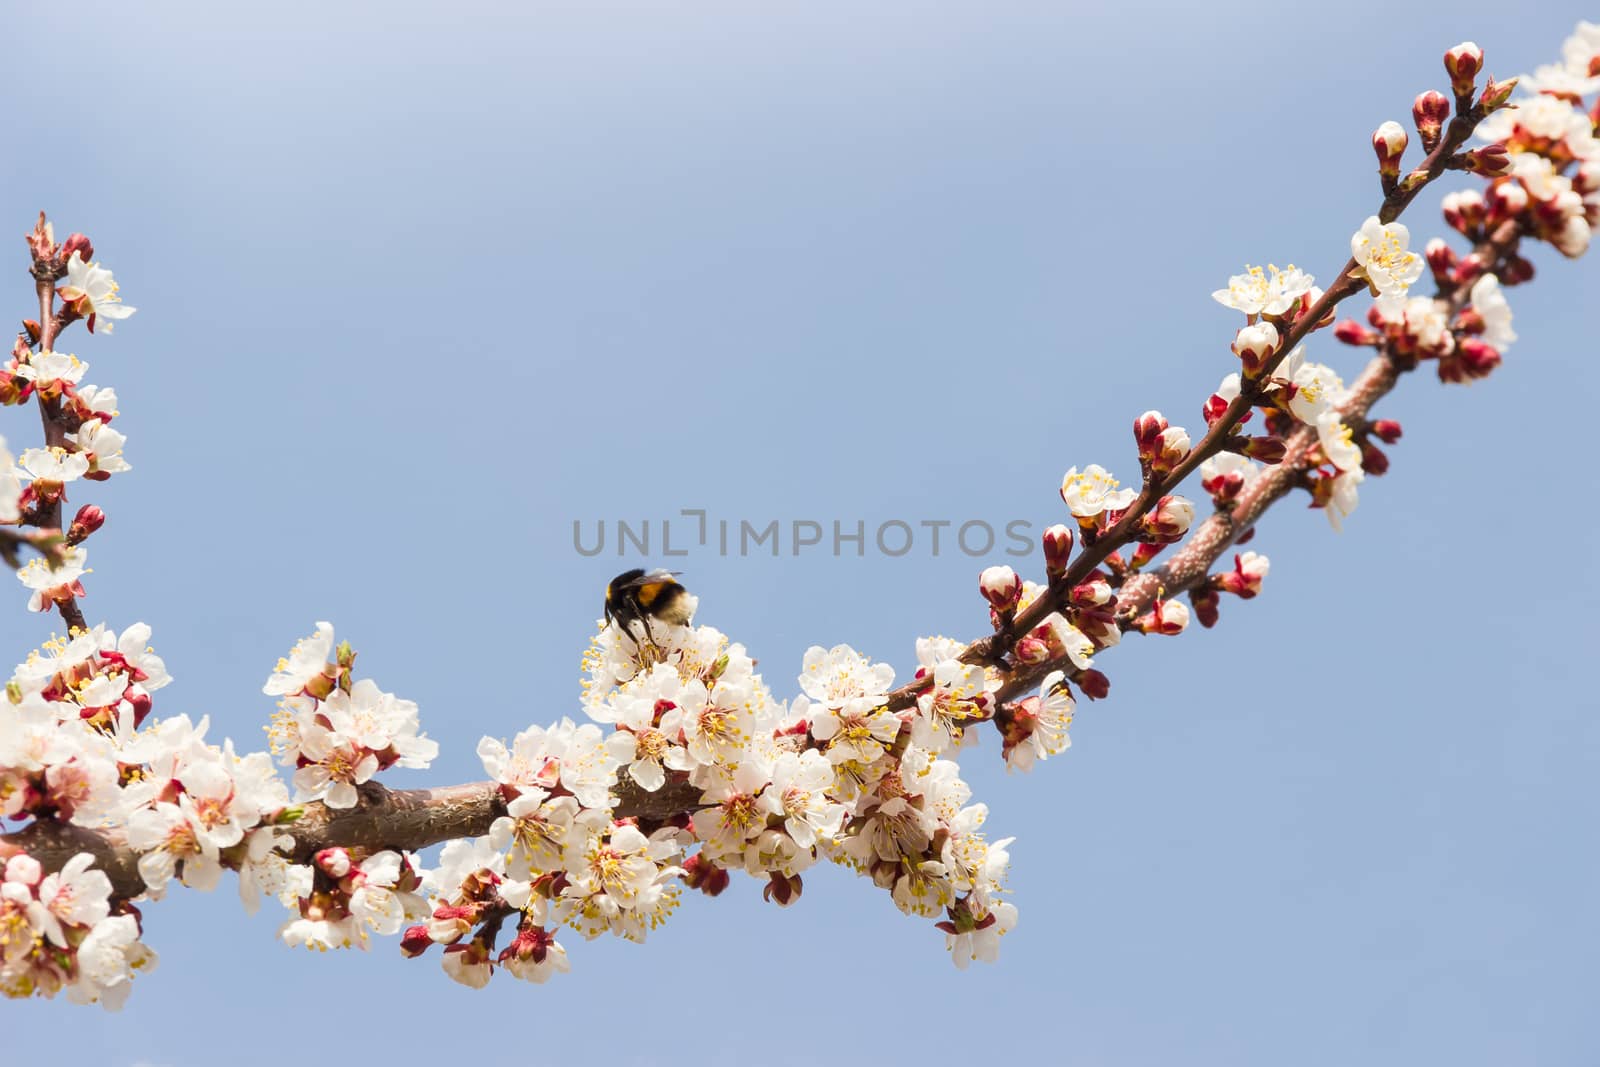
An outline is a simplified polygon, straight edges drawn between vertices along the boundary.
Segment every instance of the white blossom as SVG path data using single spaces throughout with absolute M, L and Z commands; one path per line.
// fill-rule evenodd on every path
M 1312 289 L 1315 279 L 1292 265 L 1282 272 L 1273 264 L 1265 269 L 1247 265 L 1245 273 L 1230 277 L 1228 288 L 1213 292 L 1213 298 L 1222 304 L 1251 316 L 1262 315 L 1279 316 L 1290 310 Z
M 103 320 L 102 333 L 111 334 L 115 323 L 132 315 L 137 309 L 122 303 L 112 272 L 95 263 L 85 263 L 79 253 L 74 252 L 68 261 L 66 285 L 58 290 L 64 300 L 85 302 L 87 306 L 80 311 L 87 319 L 87 327 L 92 334 L 99 320 Z
M 1093 518 L 1105 511 L 1126 509 L 1138 494 L 1134 488 L 1120 488 L 1120 483 L 1098 464 L 1091 464 L 1081 471 L 1076 467 L 1071 468 L 1064 476 L 1060 491 L 1062 498 L 1073 515 L 1081 519 Z
M 1379 294 L 1375 304 L 1387 318 L 1400 314 L 1410 287 L 1423 273 L 1425 262 L 1420 255 L 1409 250 L 1409 230 L 1401 223 L 1382 223 L 1377 216 L 1370 216 L 1351 238 L 1352 255 L 1368 280 Z
M 1502 352 L 1518 338 L 1512 328 L 1512 313 L 1498 278 L 1492 274 L 1485 274 L 1474 283 L 1470 292 L 1469 302 L 1484 322 L 1483 340 Z

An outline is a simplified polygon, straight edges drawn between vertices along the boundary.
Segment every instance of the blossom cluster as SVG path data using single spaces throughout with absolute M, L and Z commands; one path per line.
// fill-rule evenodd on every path
M 225 866 L 246 870 L 251 856 L 276 839 L 274 826 L 285 813 L 288 797 L 265 752 L 238 756 L 229 740 L 219 746 L 206 741 L 207 720 L 195 724 L 185 715 L 159 719 L 152 715 L 153 694 L 171 682 L 163 660 L 149 647 L 150 627 L 138 623 L 117 634 L 101 626 L 52 640 L 17 666 L 5 684 L 5 714 L 0 715 L 0 816 L 16 822 L 57 821 L 89 829 L 121 827 L 148 895 L 158 899 L 172 879 L 203 890 L 215 887 Z M 137 942 L 136 914 L 90 909 L 90 930 L 65 938 L 45 936 L 54 949 L 28 954 L 15 980 L 3 984 L 9 995 L 51 995 L 63 986 L 76 999 L 104 997 L 108 1007 L 120 1004 L 127 975 L 112 967 L 118 957 L 144 968 L 155 957 Z M 109 886 L 103 873 L 87 871 L 91 856 L 85 853 L 66 867 L 87 881 L 102 902 Z M 11 934 L 21 939 L 42 914 L 15 895 Z M 30 869 L 24 853 L 14 858 L 19 878 Z
M 332 809 L 347 809 L 357 804 L 357 787 L 388 767 L 427 768 L 438 752 L 438 744 L 420 733 L 417 704 L 384 692 L 370 679 L 353 680 L 351 670 L 355 655 L 346 643 L 335 650 L 333 625 L 319 621 L 315 633 L 301 640 L 278 665 L 263 687 L 265 694 L 281 697 L 270 733 L 273 748 L 283 765 L 292 768 L 297 804 L 321 799 Z
M 155 969 L 156 955 L 139 941 L 139 918 L 133 910 L 112 914 L 110 881 L 104 872 L 93 868 L 94 856 L 80 851 L 56 871 L 47 874 L 38 860 L 21 851 L 6 859 L 0 884 L 0 991 L 9 997 L 52 996 L 63 990 L 74 1003 L 100 1003 L 111 1009 L 119 1009 L 130 993 L 133 974 Z
M 561 927 L 590 939 L 608 933 L 639 942 L 676 910 L 685 886 L 715 897 L 740 873 L 761 880 L 765 899 L 786 907 L 802 894 L 804 873 L 821 859 L 849 867 L 883 887 L 902 911 L 936 920 L 958 965 L 993 957 L 1016 912 L 1001 896 L 1010 838 L 990 843 L 981 830 L 988 809 L 974 803 L 954 761 L 940 757 L 971 742 L 970 727 L 994 718 L 994 679 L 983 669 L 959 663 L 957 642 L 936 638 L 918 642 L 919 677 L 929 682 L 919 700 L 896 712 L 888 707 L 893 671 L 844 646 L 808 650 L 799 679 L 801 693 L 786 704 L 774 698 L 745 649 L 711 626 L 667 626 L 658 621 L 648 636 L 641 627 L 602 626 L 586 655 L 585 721 L 528 728 L 508 743 L 485 737 L 478 754 L 503 793 L 506 810 L 486 838 L 450 843 L 424 882 L 434 906 L 430 920 L 409 930 L 403 944 L 413 956 L 441 943 L 446 972 L 466 985 L 483 985 L 497 965 L 536 983 L 568 967 Z M 503 949 L 495 941 L 509 922 L 515 931 Z M 640 815 L 618 813 L 623 796 Z
M 82 319 L 92 333 L 98 322 L 102 333 L 112 333 L 112 323 L 128 318 L 136 309 L 122 303 L 113 274 L 92 259 L 93 245 L 80 233 L 57 245 L 51 226 L 42 218 L 29 238 L 37 267 L 58 270 L 63 277 L 54 291 L 62 305 L 49 322 L 26 321 L 9 357 L 0 366 L 0 405 L 19 405 L 36 400 L 58 434 L 43 447 L 29 447 L 13 458 L 0 443 L 0 522 L 56 527 L 71 485 L 81 480 L 100 481 L 132 469 L 122 455 L 127 438 L 110 424 L 119 414 L 115 390 L 82 382 L 89 366 L 74 355 L 51 347 L 60 327 Z M 58 550 L 30 560 L 16 574 L 29 591 L 28 610 L 45 612 L 84 596 L 82 578 L 88 571 L 87 548 L 81 543 L 105 521 L 100 509 L 88 505 L 78 513 Z
M 1310 356 L 1306 338 L 1329 327 L 1340 342 L 1380 349 L 1380 362 L 1396 373 L 1434 359 L 1442 381 L 1466 381 L 1488 375 L 1516 337 L 1505 289 L 1530 279 L 1534 269 L 1517 248 L 1522 236 L 1547 241 L 1569 258 L 1583 253 L 1600 218 L 1600 103 L 1587 105 L 1583 97 L 1600 91 L 1600 26 L 1583 23 L 1563 47 L 1563 63 L 1514 80 L 1478 85 L 1483 53 L 1469 41 L 1445 53 L 1452 97 L 1430 90 L 1417 98 L 1412 116 L 1427 159 L 1402 176 L 1410 136 L 1398 122 L 1384 122 L 1372 136 L 1386 203 L 1350 236 L 1351 258 L 1330 293 L 1299 267 L 1248 266 L 1212 295 L 1216 302 L 1246 317 L 1230 345 L 1239 363 L 1201 407 L 1208 433 L 1198 441 L 1154 410 L 1133 420 L 1141 479 L 1125 485 L 1098 463 L 1067 470 L 1059 492 L 1076 526 L 1052 526 L 1043 537 L 1048 585 L 1041 590 L 1006 567 L 991 567 L 979 577 L 995 634 L 978 659 L 1000 665 L 1006 697 L 1016 690 L 1012 676 L 1046 676 L 1040 695 L 1006 700 L 996 715 L 1008 763 L 1024 767 L 1064 746 L 1073 709 L 1072 683 L 1091 696 L 1103 694 L 1107 681 L 1086 657 L 1117 642 L 1122 631 L 1175 635 L 1193 618 L 1214 626 L 1222 594 L 1254 598 L 1271 568 L 1266 556 L 1253 550 L 1233 555 L 1233 570 L 1212 574 L 1178 571 L 1193 608 L 1172 601 L 1162 573 L 1137 586 L 1136 608 L 1124 607 L 1123 588 L 1189 532 L 1197 511 L 1191 501 L 1170 492 L 1195 468 L 1221 519 L 1183 550 L 1186 568 L 1216 560 L 1218 547 L 1250 539 L 1256 504 L 1294 488 L 1305 489 L 1336 531 L 1355 510 L 1364 480 L 1389 468 L 1383 448 L 1402 436 L 1397 421 L 1365 417 L 1373 396 L 1347 385 L 1335 368 Z M 1475 246 L 1460 256 L 1440 239 L 1414 251 L 1409 229 L 1394 218 L 1421 186 L 1453 168 L 1487 180 L 1487 191 L 1457 191 L 1443 198 L 1445 219 Z M 1363 288 L 1373 297 L 1366 324 L 1334 321 L 1335 306 Z M 1289 475 L 1261 483 L 1268 470 L 1293 459 Z M 1474 132 L 1487 146 L 1468 149 L 1463 142 Z M 1437 288 L 1426 296 L 1417 289 L 1426 278 Z M 1075 539 L 1084 551 L 1072 561 Z

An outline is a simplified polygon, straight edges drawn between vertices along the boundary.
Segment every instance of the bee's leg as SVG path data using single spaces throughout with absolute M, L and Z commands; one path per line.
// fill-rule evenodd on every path
M 659 650 L 661 647 L 653 636 L 653 631 L 650 624 L 650 616 L 646 613 L 642 613 L 641 618 L 645 629 L 646 637 L 650 644 Z

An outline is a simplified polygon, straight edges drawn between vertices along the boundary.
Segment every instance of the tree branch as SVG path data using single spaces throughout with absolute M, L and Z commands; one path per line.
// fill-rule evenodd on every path
M 1363 278 L 1351 275 L 1358 265 L 1351 257 L 1318 301 L 1290 324 L 1275 353 L 1265 361 L 1258 376 L 1244 380 L 1239 394 L 1182 461 L 1163 477 L 1150 478 L 1116 525 L 1092 542 L 1084 544 L 1063 575 L 1050 582 L 1048 589 L 998 633 L 971 642 L 959 657 L 963 662 L 1004 667 L 1005 657 L 1015 642 L 1041 624 L 1048 615 L 1065 607 L 1072 589 L 1086 580 L 1112 553 L 1132 542 L 1143 517 L 1203 463 L 1217 454 L 1259 400 L 1272 372 L 1314 328 L 1344 300 L 1366 288 Z M 1426 186 L 1448 169 L 1450 162 L 1486 115 L 1479 105 L 1453 117 L 1439 143 L 1417 168 L 1386 195 L 1377 215 L 1384 224 L 1396 220 Z M 1010 671 L 1000 694 L 1002 700 L 1031 687 L 1029 683 L 1062 665 L 1054 663 Z M 931 679 L 921 677 L 891 691 L 886 702 L 890 710 L 910 708 Z M 1206 535 L 1212 540 L 1222 535 L 1215 527 Z M 1231 544 L 1231 534 L 1221 547 Z M 1301 441 L 1301 455 L 1307 446 Z
M 391 790 L 374 781 L 360 787 L 361 799 L 353 809 L 331 809 L 321 802 L 308 803 L 301 818 L 285 828 L 294 836 L 294 846 L 285 854 L 292 863 L 308 863 L 317 852 L 334 846 L 375 852 L 386 848 L 415 851 L 449 840 L 486 835 L 493 821 L 507 813 L 498 782 L 483 781 L 431 789 Z M 49 870 L 57 870 L 79 852 L 90 852 L 110 878 L 117 898 L 134 898 L 147 889 L 137 867 L 137 856 L 119 829 L 91 829 L 43 819 L 19 831 L 0 836 L 0 859 L 23 850 Z M 701 791 L 684 783 L 670 783 L 655 792 L 646 792 L 630 780 L 624 770 L 619 777 L 614 817 L 660 822 L 698 809 Z

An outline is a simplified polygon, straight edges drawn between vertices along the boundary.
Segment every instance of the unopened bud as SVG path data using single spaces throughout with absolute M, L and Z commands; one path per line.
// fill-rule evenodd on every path
M 1168 473 L 1178 466 L 1188 456 L 1191 446 L 1191 440 L 1186 430 L 1181 427 L 1168 427 L 1160 434 L 1156 444 L 1156 451 L 1152 459 L 1151 466 L 1153 472 L 1160 474 Z
M 715 897 L 724 891 L 730 883 L 730 877 L 728 871 L 705 859 L 703 855 L 697 853 L 682 864 L 684 880 L 690 888 L 697 889 L 708 896 Z
M 1441 238 L 1436 237 L 1429 240 L 1424 249 L 1424 257 L 1435 280 L 1442 285 L 1447 285 L 1452 271 L 1456 263 L 1456 254 L 1449 244 Z
M 348 875 L 352 867 L 351 857 L 345 849 L 340 847 L 331 847 L 317 852 L 314 857 L 315 864 L 331 877 L 335 879 L 341 879 Z
M 1520 79 L 1514 78 L 1502 83 L 1496 81 L 1491 74 L 1487 79 L 1485 88 L 1479 99 L 1479 106 L 1486 115 L 1505 107 Z
M 29 886 L 37 885 L 43 877 L 43 868 L 39 861 L 26 853 L 18 853 L 7 860 L 4 869 L 4 881 Z
M 1449 117 L 1451 105 L 1449 99 L 1437 91 L 1430 90 L 1418 95 L 1413 106 L 1413 118 L 1425 151 L 1432 152 L 1441 139 L 1443 126 Z
M 1276 464 L 1282 461 L 1286 453 L 1286 443 L 1282 438 L 1274 436 L 1252 436 L 1243 438 L 1239 451 L 1243 454 L 1267 464 Z
M 1269 572 L 1270 562 L 1266 556 L 1253 552 L 1246 552 L 1235 556 L 1235 566 L 1234 571 L 1214 576 L 1211 583 L 1214 588 L 1230 593 L 1244 599 L 1251 599 L 1259 593 L 1263 581 Z
M 1066 571 L 1073 544 L 1073 531 L 1064 524 L 1056 524 L 1047 528 L 1042 535 L 1042 542 L 1045 558 L 1047 575 L 1052 579 L 1057 578 Z
M 1391 181 L 1397 179 L 1400 171 L 1400 160 L 1408 144 L 1408 135 L 1398 122 L 1386 121 L 1379 126 L 1372 136 L 1372 144 L 1378 160 L 1380 176 Z
M 1231 350 L 1242 360 L 1245 376 L 1252 377 L 1259 375 L 1264 364 L 1277 350 L 1280 340 L 1276 327 L 1270 323 L 1261 322 L 1239 329 Z
M 1401 425 L 1398 421 L 1390 419 L 1381 419 L 1373 422 L 1370 427 L 1372 434 L 1387 444 L 1393 445 L 1401 439 L 1403 431 Z
M 1219 394 L 1212 394 L 1208 399 L 1203 409 L 1203 417 L 1208 427 L 1223 417 L 1229 407 L 1230 401 Z
M 1441 209 L 1447 224 L 1469 238 L 1475 238 L 1486 220 L 1487 210 L 1483 197 L 1474 189 L 1449 192 L 1441 199 Z
M 1013 568 L 1001 565 L 987 568 L 980 574 L 980 591 L 996 611 L 1003 612 L 1013 610 L 1020 601 L 1023 589 L 1022 580 Z
M 1466 41 L 1448 50 L 1443 57 L 1444 66 L 1451 79 L 1453 93 L 1459 101 L 1472 95 L 1476 77 L 1483 67 L 1484 56 L 1482 51 L 1474 42 Z
M 1177 496 L 1163 496 L 1154 508 L 1140 520 L 1139 539 L 1160 544 L 1170 544 L 1182 538 L 1190 528 L 1195 512 L 1194 504 L 1185 498 Z
M 1343 343 L 1354 346 L 1376 346 L 1381 340 L 1381 335 L 1354 320 L 1341 320 L 1335 325 L 1334 336 Z
M 1195 617 L 1204 628 L 1212 628 L 1219 620 L 1220 596 L 1215 590 L 1208 587 L 1201 587 L 1191 591 L 1189 595 Z
M 1079 690 L 1086 697 L 1096 700 L 1103 699 L 1109 695 L 1109 679 L 1101 670 L 1091 668 L 1084 670 L 1074 677 Z
M 1018 640 L 1013 647 L 1013 655 L 1018 662 L 1027 665 L 1037 665 L 1048 661 L 1052 655 L 1049 643 L 1045 638 L 1029 634 Z
M 1473 281 L 1477 278 L 1486 270 L 1488 265 L 1485 258 L 1473 251 L 1460 259 L 1452 273 L 1452 282 L 1457 285 L 1462 285 Z
M 1361 445 L 1361 467 L 1365 473 L 1374 476 L 1381 476 L 1387 473 L 1390 463 L 1387 454 L 1375 444 L 1370 441 L 1364 441 Z
M 1528 207 L 1529 197 L 1525 187 L 1518 181 L 1495 182 L 1490 187 L 1486 198 L 1488 207 L 1487 221 L 1492 225 L 1521 214 Z
M 1134 620 L 1133 628 L 1139 632 L 1149 634 L 1174 635 L 1181 633 L 1187 626 L 1190 619 L 1189 607 L 1181 602 L 1158 600 L 1154 604 L 1151 611 Z
M 1160 412 L 1151 410 L 1134 419 L 1133 430 L 1140 460 L 1147 463 L 1152 460 L 1159 450 L 1160 435 L 1167 429 L 1169 424 Z
M 78 254 L 83 262 L 87 263 L 93 261 L 94 253 L 92 244 L 89 238 L 83 234 L 74 232 L 60 246 L 60 257 L 64 260 L 69 260 L 74 253 Z
M 434 943 L 429 934 L 428 926 L 419 924 L 408 927 L 404 932 L 400 945 L 401 953 L 408 958 L 415 958 L 428 950 Z
M 1511 174 L 1514 168 L 1506 146 L 1502 143 L 1497 143 L 1469 151 L 1457 157 L 1466 171 L 1490 178 L 1501 177 Z
M 1100 577 L 1094 577 L 1074 587 L 1069 594 L 1069 602 L 1073 607 L 1082 608 L 1100 607 L 1106 604 L 1112 599 L 1113 591 L 1109 583 Z
M 1532 262 L 1519 255 L 1513 254 L 1505 260 L 1500 269 L 1498 275 L 1502 285 L 1507 287 L 1525 283 L 1533 279 L 1536 272 Z
M 70 526 L 67 535 L 67 542 L 71 545 L 78 545 L 103 526 L 106 517 L 102 509 L 94 505 L 84 505 L 79 509 Z
M 1501 355 L 1497 349 L 1479 338 L 1468 338 L 1461 339 L 1457 347 L 1457 351 L 1464 365 L 1468 376 L 1474 378 L 1482 378 L 1488 376 L 1501 362 Z

